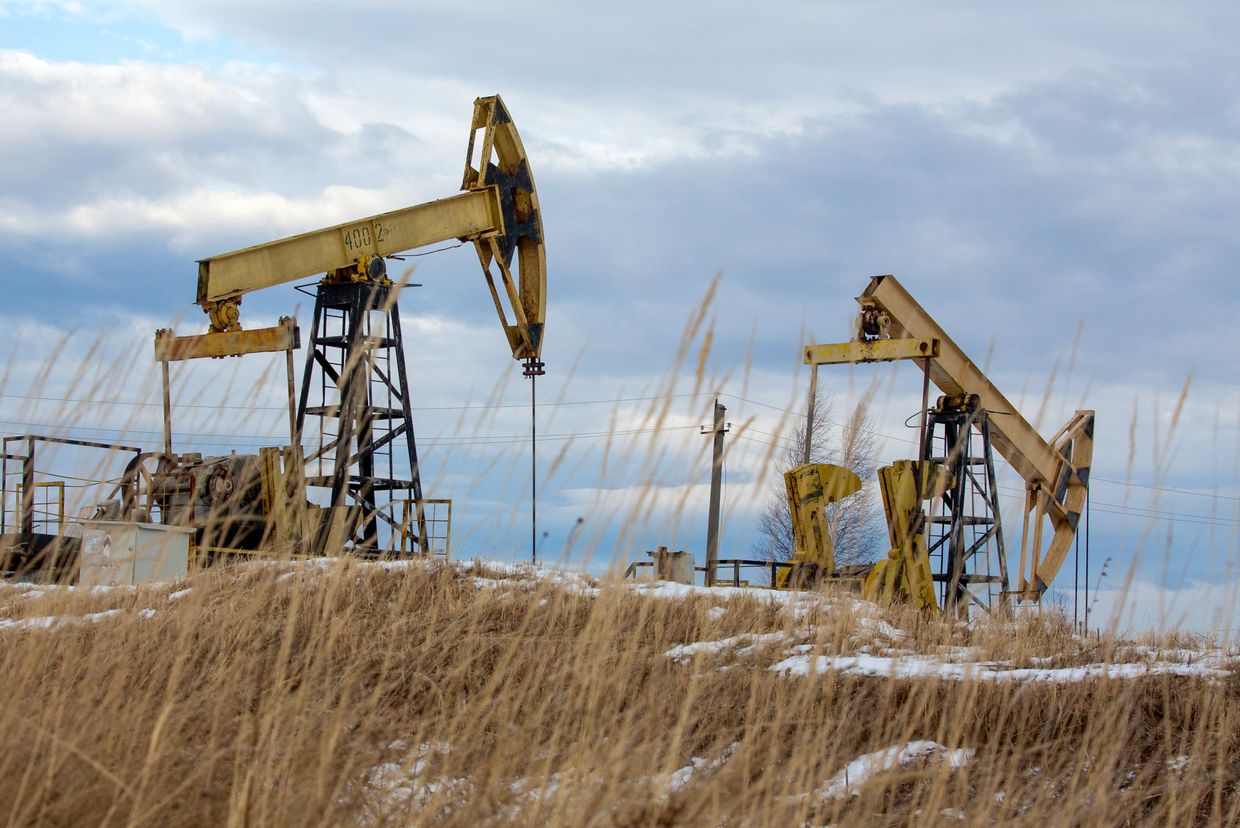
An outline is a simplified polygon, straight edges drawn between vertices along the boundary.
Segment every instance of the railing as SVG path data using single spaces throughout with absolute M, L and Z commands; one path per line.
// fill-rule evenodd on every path
M 778 574 L 782 571 L 796 568 L 805 573 L 810 564 L 796 564 L 786 561 L 776 561 L 761 559 L 720 559 L 715 572 L 714 586 L 725 586 L 778 589 Z M 626 569 L 624 577 L 628 579 L 635 577 L 640 568 L 654 568 L 655 561 L 638 561 L 630 564 Z M 742 578 L 742 570 L 749 572 L 755 570 L 767 583 L 755 584 L 750 583 L 757 578 Z M 695 572 L 706 574 L 709 567 L 702 566 L 693 568 Z M 732 575 L 730 579 L 719 577 L 721 573 Z
M 28 505 L 23 495 L 23 487 L 21 483 L 16 483 L 15 490 L 14 525 L 20 525 L 22 505 L 26 503 L 33 518 L 32 523 L 36 530 L 41 527 L 45 534 L 63 535 L 66 527 L 65 508 L 65 481 L 41 481 L 34 484 L 35 494 Z
M 656 565 L 654 561 L 638 561 L 630 564 L 623 575 L 626 580 L 635 577 L 638 569 L 641 568 L 652 568 Z
M 804 568 L 804 564 L 795 565 L 790 562 L 759 559 L 720 559 L 714 574 L 714 586 L 743 587 L 778 589 L 780 571 L 791 571 L 795 567 Z M 751 584 L 750 578 L 741 579 L 742 570 L 750 571 L 757 570 L 757 574 L 767 581 L 763 584 Z M 694 570 L 708 575 L 708 567 L 698 567 Z M 732 575 L 730 579 L 720 577 L 721 572 Z
M 422 549 L 432 558 L 451 559 L 450 539 L 451 535 L 452 499 L 424 499 L 400 500 L 403 509 L 397 550 L 403 556 L 419 554 Z M 425 531 L 426 536 L 419 545 L 418 531 Z

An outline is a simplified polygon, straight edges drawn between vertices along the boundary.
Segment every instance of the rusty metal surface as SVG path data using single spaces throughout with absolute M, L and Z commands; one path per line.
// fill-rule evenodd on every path
M 155 337 L 155 359 L 163 363 L 202 358 L 217 358 L 256 353 L 290 351 L 300 347 L 299 330 L 295 320 L 285 317 L 278 326 L 258 329 L 230 331 L 177 337 L 170 329 L 157 330 Z
M 805 349 L 804 364 L 813 365 L 866 363 L 919 358 L 937 358 L 939 354 L 939 340 L 932 338 L 914 338 L 910 339 L 881 339 L 828 344 L 809 345 Z
M 1033 531 L 1022 533 L 1022 568 L 1018 590 L 1023 600 L 1036 600 L 1046 591 L 1065 560 L 1085 504 L 1093 446 L 1094 411 L 1079 410 L 1050 442 L 1042 438 L 1036 430 L 950 338 L 893 275 L 875 276 L 857 301 L 865 308 L 874 306 L 887 314 L 891 338 L 906 336 L 939 339 L 941 355 L 927 362 L 931 380 L 949 396 L 976 394 L 989 417 L 991 438 L 995 447 L 1026 482 L 1026 526 Z M 1043 518 L 1049 518 L 1054 534 L 1043 552 L 1042 531 Z
M 384 256 L 458 238 L 473 238 L 503 228 L 494 192 L 487 188 L 351 221 L 204 259 L 199 262 L 198 303 L 211 302 L 347 267 L 364 255 Z

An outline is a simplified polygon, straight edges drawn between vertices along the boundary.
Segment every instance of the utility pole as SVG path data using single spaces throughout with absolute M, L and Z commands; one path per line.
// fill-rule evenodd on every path
M 712 428 L 702 427 L 701 434 L 713 433 L 713 450 L 706 561 L 705 585 L 712 588 L 715 584 L 718 561 L 718 551 L 724 440 L 724 434 L 730 429 L 730 424 L 725 423 L 726 408 L 716 398 L 714 406 L 714 415 Z

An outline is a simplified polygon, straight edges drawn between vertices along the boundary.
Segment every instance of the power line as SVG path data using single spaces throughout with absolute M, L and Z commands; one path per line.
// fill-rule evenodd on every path
M 1172 492 L 1178 495 L 1187 495 L 1195 497 L 1207 497 L 1213 500 L 1240 502 L 1240 497 L 1208 492 L 1195 492 L 1186 488 L 1176 488 L 1169 486 L 1154 486 L 1149 483 L 1139 483 L 1094 475 L 1090 475 L 1090 482 L 1098 481 L 1117 486 L 1128 486 L 1162 492 Z M 765 408 L 773 409 L 777 412 L 786 412 L 787 409 L 754 399 L 747 399 L 738 395 L 719 392 L 720 397 L 728 397 Z M 869 429 L 860 429 L 880 438 L 916 445 L 916 441 Z M 762 434 L 791 445 L 792 441 L 779 435 L 751 427 L 746 430 Z M 833 425 L 844 426 L 837 420 L 826 420 Z
M 1222 518 L 1192 514 L 1185 514 L 1105 503 L 1095 503 L 1090 506 L 1104 514 L 1159 521 L 1225 528 L 1240 527 L 1240 522 Z M 538 441 L 546 441 L 635 435 L 692 429 L 698 426 L 687 425 L 655 428 L 586 432 L 569 432 L 539 435 Z M 431 446 L 482 445 L 499 445 L 525 443 L 530 435 L 492 435 L 482 437 L 460 438 L 431 438 L 424 442 Z M 48 472 L 50 476 L 71 480 L 85 481 L 76 485 L 66 483 L 66 487 L 83 488 L 95 485 L 115 484 L 116 480 L 98 480 Z M 765 446 L 778 448 L 791 442 L 775 436 L 777 443 L 772 443 L 738 432 L 732 436 Z M 1023 501 L 1024 493 L 1010 487 L 1000 486 L 1003 496 L 1015 501 Z M 193 434 L 180 434 L 180 443 L 191 445 L 206 445 L 213 441 L 188 439 Z M 251 439 L 280 444 L 284 436 L 269 436 L 251 435 Z M 77 427 L 60 427 L 72 430 L 84 430 L 114 433 L 134 433 L 108 429 L 92 429 Z M 22 425 L 57 428 L 46 424 L 31 423 L 19 423 Z M 242 438 L 233 437 L 228 439 L 235 441 Z M 15 424 L 11 421 L 0 420 L 6 423 Z M 154 434 L 161 432 L 136 432 Z M 758 432 L 772 436 L 770 432 Z M 1147 486 L 1143 488 L 1159 488 Z
M 1166 516 L 1160 516 L 1152 514 L 1143 514 L 1127 510 L 1114 510 L 1092 506 L 1090 507 L 1102 513 L 1129 517 L 1144 518 L 1144 519 L 1163 522 L 1182 523 L 1220 528 L 1231 528 L 1240 527 L 1240 523 L 1229 523 L 1194 520 L 1182 517 Z
M 182 441 L 197 445 L 222 445 L 240 442 L 253 444 L 279 442 L 284 438 L 280 436 L 186 432 L 181 434 Z M 0 398 L 107 406 L 160 407 L 162 403 L 132 400 L 100 400 L 83 398 L 12 394 L 0 394 Z M 544 407 L 597 405 L 709 396 L 712 391 L 584 400 L 574 400 L 544 403 Z M 1109 484 L 1240 503 L 1240 496 L 1236 496 L 1119 480 L 1093 475 L 1090 480 Z M 525 440 L 523 436 L 510 434 L 468 438 L 433 438 L 427 441 L 427 445 L 471 445 L 504 444 Z M 161 431 L 121 428 L 99 428 L 75 426 L 55 426 L 48 424 L 0 419 L 4 424 L 38 428 L 62 428 L 111 434 L 160 435 Z M 195 403 L 181 403 L 175 407 L 215 410 L 286 411 L 287 406 L 261 406 Z M 508 404 L 412 407 L 413 411 L 456 411 L 525 408 L 523 403 Z M 560 440 L 575 437 L 594 438 L 611 434 L 624 435 L 674 429 L 668 428 L 606 432 L 587 432 L 540 436 L 539 440 Z M 788 408 L 720 391 L 722 396 L 775 411 L 786 412 Z M 785 447 L 793 443 L 789 439 L 751 426 L 745 430 L 765 435 L 778 442 L 773 447 Z M 861 429 L 867 433 L 893 441 L 916 444 L 914 440 L 871 429 Z M 832 425 L 843 426 L 841 422 L 828 420 Z
M 0 394 L 0 398 L 45 402 L 52 402 L 107 406 L 151 407 L 158 408 L 163 407 L 161 402 L 129 400 L 99 400 L 86 398 L 50 397 L 34 395 Z M 630 402 L 708 396 L 710 392 L 687 393 L 590 400 L 577 400 L 542 403 L 540 407 L 551 407 L 612 404 Z M 175 403 L 174 408 L 196 408 L 212 410 L 287 411 L 288 405 L 265 406 L 198 403 Z M 490 404 L 447 406 L 412 406 L 411 411 L 453 411 L 525 408 L 525 404 Z
M 174 432 L 174 436 L 179 442 L 197 445 L 252 443 L 281 444 L 287 439 L 287 435 L 228 435 L 208 433 Z M 681 425 L 650 428 L 626 429 L 586 432 L 569 432 L 541 434 L 537 437 L 539 441 L 635 435 L 676 431 L 697 428 L 692 425 Z M 450 437 L 428 438 L 423 441 L 426 445 L 482 445 L 503 444 L 528 441 L 529 434 L 500 434 L 468 437 Z M 98 427 L 61 426 L 42 423 L 11 421 L 0 419 L 0 423 L 65 431 L 85 431 L 107 435 L 162 435 L 162 431 L 130 429 L 113 429 Z
M 1179 513 L 1118 504 L 1103 503 L 1091 501 L 1090 507 L 1103 513 L 1136 517 L 1165 521 L 1181 522 L 1225 528 L 1240 527 L 1240 521 L 1233 521 L 1227 518 L 1193 514 L 1183 515 Z M 1003 496 L 1015 501 L 1024 501 L 1024 492 L 1011 487 L 999 486 Z
M 1201 492 L 1162 486 L 1110 479 L 1098 476 L 1091 476 L 1091 481 L 1095 480 L 1113 484 L 1154 490 L 1201 497 L 1234 501 L 1240 502 L 1240 497 L 1213 493 Z
M 1174 522 L 1223 528 L 1231 528 L 1240 527 L 1240 521 L 1232 521 L 1226 518 L 1192 514 L 1187 515 L 1159 510 L 1144 509 L 1140 507 L 1126 507 L 1116 504 L 1108 504 L 1093 502 L 1090 507 L 1102 513 L 1125 517 Z M 734 437 L 770 447 L 779 448 L 791 442 L 777 437 L 778 443 L 772 443 L 738 432 Z M 1010 487 L 1000 486 L 1002 496 L 1014 501 L 1023 502 L 1024 492 Z M 757 429 L 746 429 L 752 431 Z

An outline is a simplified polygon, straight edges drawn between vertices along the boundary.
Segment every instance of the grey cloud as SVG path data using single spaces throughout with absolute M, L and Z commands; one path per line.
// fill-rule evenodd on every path
M 804 308 L 812 320 L 847 302 L 873 273 L 894 272 L 903 277 L 973 352 L 983 352 L 995 333 L 1019 369 L 1047 366 L 1055 349 L 1069 347 L 1078 320 L 1088 319 L 1086 346 L 1112 378 L 1164 366 L 1163 382 L 1183 379 L 1192 354 L 1167 354 L 1167 343 L 1202 329 L 1225 351 L 1240 346 L 1229 320 L 1240 308 L 1229 275 L 1240 256 L 1230 225 L 1238 213 L 1235 164 L 1203 153 L 1198 171 L 1151 163 L 1150 156 L 1181 141 L 1209 141 L 1233 154 L 1238 146 L 1227 130 L 1205 131 L 1211 102 L 1177 103 L 1181 117 L 1164 121 L 1160 110 L 1175 94 L 1162 77 L 1071 77 L 986 104 L 962 103 L 954 107 L 877 106 L 864 113 L 809 124 L 802 135 L 764 140 L 753 155 L 724 159 L 692 159 L 630 172 L 609 171 L 578 179 L 557 175 L 543 185 L 549 231 L 562 242 L 555 259 L 566 280 L 556 284 L 556 298 L 613 307 L 610 296 L 636 312 L 624 315 L 634 334 L 616 347 L 651 341 L 668 316 L 682 313 L 719 267 L 726 273 L 719 314 L 727 332 L 756 323 L 760 344 L 787 335 Z M 1016 124 L 1022 138 L 1001 141 L 979 127 Z M 1235 376 L 1227 365 L 1208 360 L 1197 367 L 1208 376 Z
M 22 125 L 0 131 L 0 154 L 21 161 L 0 166 L 0 189 L 8 199 L 44 209 L 64 208 L 116 196 L 160 197 L 193 187 L 232 184 L 294 196 L 315 192 L 327 185 L 377 186 L 389 181 L 393 170 L 418 152 L 420 141 L 403 129 L 386 123 L 327 124 L 306 107 L 312 84 L 280 71 L 213 73 L 198 68 L 135 63 L 112 66 L 48 63 L 28 54 L 7 52 L 0 55 L 0 107 Z
M 975 352 L 983 352 L 999 330 L 1019 370 L 1042 369 L 1054 347 L 1067 347 L 1078 321 L 1085 317 L 1099 338 L 1085 343 L 1112 375 L 1124 376 L 1137 360 L 1182 377 L 1188 363 L 1163 359 L 1157 337 L 1120 340 L 1117 332 L 1156 331 L 1181 340 L 1205 329 L 1216 347 L 1234 347 L 1235 300 L 1226 285 L 1239 253 L 1230 230 L 1236 215 L 1234 112 L 1225 88 L 1186 95 L 1184 74 L 1148 70 L 1123 74 L 1085 73 L 1024 87 L 990 101 L 927 105 L 872 103 L 858 112 L 806 119 L 799 133 L 759 136 L 761 124 L 736 125 L 752 134 L 748 151 L 588 170 L 538 162 L 542 134 L 526 132 L 540 186 L 547 228 L 553 314 L 567 312 L 612 335 L 594 346 L 593 360 L 655 364 L 716 271 L 725 273 L 718 313 L 722 348 L 743 349 L 754 331 L 760 364 L 785 365 L 803 319 L 818 337 L 842 336 L 853 296 L 872 273 L 897 272 Z M 6 196 L 37 208 L 45 197 L 72 208 L 118 192 L 148 192 L 154 201 L 220 182 L 248 192 L 312 198 L 332 183 L 388 185 L 444 153 L 407 129 L 373 119 L 346 133 L 298 102 L 325 85 L 279 74 L 261 75 L 250 89 L 192 72 L 192 95 L 172 95 L 180 71 L 139 73 L 129 68 L 140 92 L 156 101 L 145 117 L 102 136 L 65 124 L 97 124 L 111 117 L 113 102 L 81 103 L 68 115 L 34 111 L 27 128 L 45 144 L 32 163 L 7 167 Z M 471 255 L 450 254 L 417 261 L 427 301 L 476 321 L 490 313 L 467 286 L 480 282 Z M 262 239 L 263 227 L 245 236 L 203 238 L 200 255 Z M 118 90 L 125 108 L 125 82 L 105 78 L 99 94 Z M 67 85 L 65 68 L 52 66 L 44 73 Z M 1206 364 L 1200 370 L 1218 376 L 1226 367 Z M 48 195 L 47 179 L 62 183 Z
M 349 55 L 353 67 L 396 66 L 409 71 L 546 92 L 553 95 L 602 96 L 692 107 L 694 94 L 713 100 L 757 97 L 806 100 L 847 90 L 875 90 L 889 96 L 912 98 L 992 90 L 1072 68 L 1095 68 L 1164 51 L 1168 42 L 1225 43 L 1218 25 L 1228 17 L 1225 3 L 1190 14 L 1155 3 L 1055 3 L 998 10 L 968 2 L 832 4 L 811 1 L 771 3 L 759 8 L 744 2 L 636 2 L 608 5 L 556 2 L 469 5 L 436 3 L 358 2 L 346 10 L 285 2 L 253 4 L 183 0 L 173 3 L 135 3 L 188 32 L 222 34 L 280 50 L 314 66 L 339 47 L 341 30 L 388 33 L 390 40 L 381 47 Z

